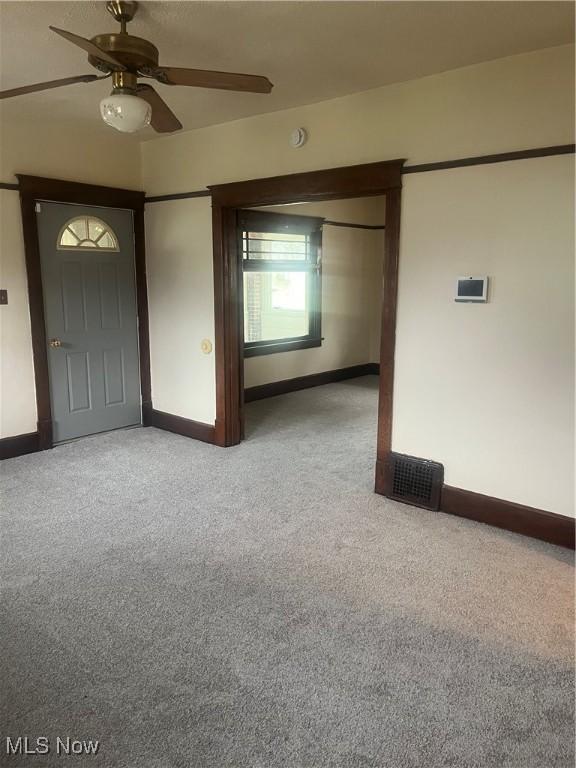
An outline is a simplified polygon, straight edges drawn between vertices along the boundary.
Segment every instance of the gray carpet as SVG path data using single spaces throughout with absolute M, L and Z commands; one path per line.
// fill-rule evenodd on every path
M 2 464 L 2 737 L 24 735 L 101 740 L 97 757 L 2 757 L 6 765 L 162 768 L 573 768 L 573 570 L 570 552 L 479 524 L 386 501 L 371 492 L 374 462 L 376 391 L 372 376 L 254 403 L 248 407 L 248 439 L 239 447 L 223 450 L 150 428 L 104 434 Z

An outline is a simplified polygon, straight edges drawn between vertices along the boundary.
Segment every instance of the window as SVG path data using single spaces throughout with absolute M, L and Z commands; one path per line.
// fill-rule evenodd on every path
M 57 250 L 73 250 L 96 249 L 119 252 L 118 241 L 114 233 L 108 225 L 100 219 L 90 216 L 81 216 L 72 219 L 66 223 L 59 233 L 57 246 Z
M 242 242 L 244 321 L 244 353 L 246 357 L 312 347 L 321 346 L 321 275 L 320 262 L 321 230 L 323 219 L 243 210 L 240 215 L 240 231 Z

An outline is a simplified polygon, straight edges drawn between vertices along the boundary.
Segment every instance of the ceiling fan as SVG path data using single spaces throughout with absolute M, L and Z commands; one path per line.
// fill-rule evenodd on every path
M 112 77 L 112 93 L 100 101 L 101 116 L 106 123 L 123 132 L 134 132 L 150 124 L 156 132 L 169 133 L 182 129 L 182 124 L 157 92 L 151 85 L 138 82 L 138 78 L 148 78 L 166 85 L 178 85 L 258 93 L 270 93 L 273 84 L 266 77 L 234 73 L 162 66 L 158 65 L 159 51 L 150 41 L 126 33 L 126 25 L 133 19 L 139 4 L 125 0 L 108 0 L 106 8 L 121 26 L 120 33 L 99 34 L 89 40 L 67 31 L 50 26 L 50 29 L 88 53 L 88 62 L 104 75 L 91 74 L 81 75 L 0 91 L 0 99 L 8 98 L 82 82 L 91 82 Z

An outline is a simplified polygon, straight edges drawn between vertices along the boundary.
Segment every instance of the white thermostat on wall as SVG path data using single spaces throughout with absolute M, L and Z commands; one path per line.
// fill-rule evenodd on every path
M 455 302 L 470 302 L 483 303 L 487 302 L 488 288 L 488 276 L 462 276 L 457 278 Z
M 290 145 L 294 148 L 298 148 L 302 146 L 306 143 L 307 137 L 307 131 L 303 128 L 297 128 L 292 131 L 290 138 Z

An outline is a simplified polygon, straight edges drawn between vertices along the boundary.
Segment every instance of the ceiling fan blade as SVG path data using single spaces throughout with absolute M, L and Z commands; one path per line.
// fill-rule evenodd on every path
M 194 69 L 167 67 L 156 67 L 151 73 L 159 82 L 169 85 L 180 85 L 207 88 L 259 93 L 270 93 L 274 85 L 266 77 L 253 75 Z
M 4 99 L 39 91 L 47 90 L 76 83 L 85 82 L 91 82 L 96 80 L 105 79 L 105 78 L 92 74 L 88 74 L 54 80 L 20 87 L 3 91 L 0 91 L 0 99 Z
M 49 28 L 70 42 L 78 46 L 84 50 L 90 55 L 108 64 L 116 70 L 124 71 L 127 68 L 120 62 L 108 53 L 104 51 L 91 41 L 75 34 L 52 26 Z
M 162 133 L 167 132 L 174 132 L 181 129 L 182 125 L 178 119 L 157 92 L 150 86 L 146 84 L 139 84 L 137 87 L 137 95 L 147 101 L 152 108 L 151 126 L 158 132 Z

